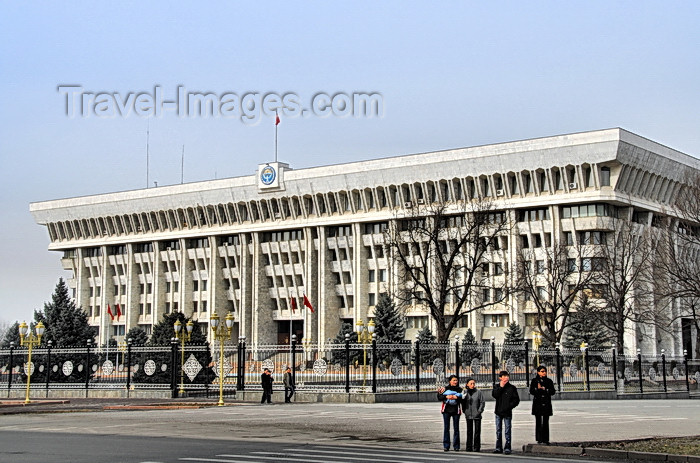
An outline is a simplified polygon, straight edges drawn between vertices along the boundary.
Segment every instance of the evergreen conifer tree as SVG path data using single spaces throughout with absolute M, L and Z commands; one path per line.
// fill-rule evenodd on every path
M 375 313 L 374 317 L 376 340 L 378 342 L 392 343 L 401 342 L 404 340 L 406 330 L 403 316 L 387 294 L 384 293 L 379 295 L 379 299 L 375 307 Z
M 426 343 L 434 343 L 436 340 L 436 338 L 432 333 L 428 326 L 426 326 L 418 332 L 418 337 L 417 339 L 421 344 Z
M 186 325 L 189 320 L 182 312 L 173 312 L 169 314 L 163 314 L 162 320 L 153 326 L 152 333 L 149 343 L 151 345 L 170 345 L 171 339 L 175 336 L 174 327 L 175 322 L 179 320 L 182 326 L 182 330 L 186 330 Z M 201 345 L 207 342 L 206 334 L 202 332 L 199 324 L 194 322 L 190 340 L 186 342 L 196 345 Z
M 136 327 L 132 327 L 126 334 L 124 338 L 126 340 L 131 339 L 132 345 L 144 345 L 148 343 L 148 336 L 146 332 L 142 328 Z
M 600 322 L 601 313 L 592 311 L 587 305 L 582 305 L 577 311 L 570 314 L 568 326 L 565 332 L 565 337 L 563 343 L 564 348 L 579 349 L 582 342 L 587 342 L 590 349 L 606 349 L 610 347 L 611 341 L 614 335 Z
M 2 340 L 0 343 L 0 348 L 9 348 L 12 341 L 16 347 L 20 346 L 19 326 L 19 322 L 16 322 L 11 325 L 7 327 L 3 335 Z
M 524 342 L 524 334 L 523 330 L 516 322 L 512 322 L 505 332 L 505 338 L 503 348 L 503 360 L 507 361 L 508 359 L 512 359 L 517 364 L 524 360 L 524 352 L 523 348 Z
M 468 328 L 462 343 L 461 352 L 461 360 L 463 364 L 469 365 L 473 359 L 481 359 L 482 355 L 479 349 L 477 341 L 471 329 L 472 328 Z
M 92 341 L 96 334 L 93 328 L 89 325 L 87 314 L 75 305 L 74 301 L 69 297 L 68 288 L 64 280 L 60 278 L 52 295 L 52 301 L 45 303 L 43 310 L 35 310 L 34 315 L 35 323 L 42 321 L 45 327 L 45 333 L 42 339 L 42 345 L 51 339 L 55 347 L 85 346 L 88 339 Z

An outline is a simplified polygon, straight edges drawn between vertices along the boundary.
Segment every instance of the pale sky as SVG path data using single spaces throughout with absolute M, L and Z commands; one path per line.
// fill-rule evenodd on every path
M 151 2 L 107 3 L 5 2 L 0 7 L 0 149 L 3 219 L 0 223 L 0 322 L 27 319 L 49 299 L 58 277 L 69 277 L 61 268 L 59 253 L 49 252 L 46 228 L 35 224 L 29 212 L 29 202 L 141 188 L 146 187 L 146 130 L 150 129 L 150 186 L 180 183 L 181 150 L 185 144 L 185 182 L 254 174 L 257 164 L 274 159 L 274 115 L 246 125 L 237 117 L 180 117 L 171 110 L 147 118 L 132 111 L 127 115 L 68 117 L 60 85 L 80 85 L 85 92 L 127 95 L 153 92 L 159 85 L 165 100 L 174 99 L 179 85 L 191 92 L 297 94 L 304 107 L 315 93 L 381 93 L 383 100 L 383 116 L 370 118 L 330 116 L 282 117 L 279 129 L 279 159 L 297 168 L 615 127 L 621 127 L 696 157 L 700 155 L 700 1 L 452 2 L 420 5 L 410 2 L 259 2 L 247 7 L 238 2 Z

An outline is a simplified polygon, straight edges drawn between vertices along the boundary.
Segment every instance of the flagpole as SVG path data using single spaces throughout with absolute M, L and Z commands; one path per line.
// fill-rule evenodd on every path
M 275 127 L 275 162 L 277 162 L 278 156 L 277 157 L 278 151 L 278 131 L 279 119 L 277 111 L 276 110 Z

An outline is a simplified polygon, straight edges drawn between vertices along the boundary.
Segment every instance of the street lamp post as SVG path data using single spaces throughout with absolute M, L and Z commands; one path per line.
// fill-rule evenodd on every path
M 356 331 L 358 339 L 358 343 L 361 343 L 363 347 L 363 355 L 364 359 L 363 364 L 363 389 L 366 385 L 366 376 L 367 358 L 366 351 L 367 345 L 372 343 L 373 336 L 372 336 L 375 330 L 375 324 L 373 320 L 370 320 L 366 328 L 365 328 L 363 320 L 359 319 L 356 324 Z
M 45 331 L 45 327 L 41 321 L 35 327 L 35 334 L 31 332 L 26 322 L 22 322 L 19 326 L 19 331 L 21 346 L 28 346 L 28 359 L 26 372 L 27 376 L 26 394 L 25 399 L 25 404 L 30 404 L 30 382 L 33 371 L 31 359 L 32 357 L 32 350 L 34 346 L 38 346 Z
M 541 345 L 542 341 L 541 333 L 537 332 L 536 330 L 533 334 L 533 345 L 535 349 L 536 355 L 536 366 L 537 368 L 540 364 L 539 357 L 539 349 Z
M 182 329 L 182 324 L 179 319 L 175 321 L 174 326 L 175 338 L 181 341 L 181 370 L 180 374 L 181 378 L 180 385 L 179 394 L 182 395 L 185 393 L 184 386 L 184 379 L 185 347 L 185 341 L 190 341 L 192 331 L 194 326 L 192 320 L 190 320 L 185 324 L 186 329 L 184 332 Z
M 218 340 L 220 344 L 219 371 L 219 397 L 218 406 L 224 406 L 223 393 L 224 369 L 224 342 L 231 337 L 232 328 L 234 319 L 233 315 L 230 311 L 225 318 L 225 325 L 220 325 L 219 323 L 220 319 L 218 314 L 213 313 L 210 318 L 210 322 L 214 340 Z

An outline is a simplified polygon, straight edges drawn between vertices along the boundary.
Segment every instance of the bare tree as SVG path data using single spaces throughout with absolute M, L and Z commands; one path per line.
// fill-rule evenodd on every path
M 404 216 L 397 219 L 387 232 L 386 241 L 398 280 L 396 297 L 400 306 L 406 307 L 413 304 L 426 307 L 437 326 L 437 341 L 446 341 L 458 322 L 468 313 L 501 303 L 507 300 L 509 293 L 506 259 L 502 250 L 511 228 L 511 223 L 505 211 L 497 211 L 489 201 L 479 201 L 461 205 L 438 203 L 412 209 Z M 491 276 L 484 266 L 492 263 L 496 276 Z
M 655 285 L 656 297 L 677 301 L 679 310 L 673 318 L 672 322 L 681 319 L 690 319 L 696 330 L 696 357 L 700 357 L 700 193 L 700 173 L 690 176 L 675 198 L 670 215 L 676 217 L 666 221 L 665 226 L 656 246 L 657 258 L 655 265 L 657 273 L 665 284 Z
M 660 313 L 657 309 L 661 305 L 655 303 L 651 289 L 653 256 L 653 244 L 647 224 L 641 224 L 633 221 L 631 208 L 619 210 L 619 216 L 608 219 L 610 224 L 610 230 L 607 234 L 606 242 L 597 248 L 596 256 L 591 259 L 590 268 L 595 276 L 592 282 L 593 294 L 591 299 L 595 299 L 595 309 L 600 315 L 600 322 L 612 332 L 620 352 L 624 352 L 625 334 L 631 325 L 638 327 L 644 325 L 661 326 Z
M 518 256 L 518 270 L 517 287 L 526 302 L 530 301 L 537 311 L 537 324 L 542 335 L 544 344 L 552 346 L 561 341 L 562 335 L 566 329 L 569 316 L 586 298 L 582 298 L 583 292 L 590 289 L 593 274 L 587 263 L 591 258 L 592 254 L 588 246 L 581 245 L 580 239 L 576 245 L 563 244 L 555 240 L 552 245 L 541 250 L 535 251 L 529 248 L 523 249 Z

